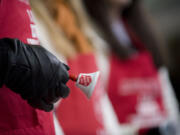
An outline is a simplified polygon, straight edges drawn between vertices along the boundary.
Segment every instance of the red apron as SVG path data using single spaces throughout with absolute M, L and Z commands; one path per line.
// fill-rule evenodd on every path
M 55 134 L 54 129 L 52 113 L 47 113 L 43 111 L 33 109 L 32 107 L 28 105 L 26 101 L 21 98 L 20 96 L 4 86 L 2 87 L 4 88 L 0 88 L 0 135 L 53 135 Z M 32 13 L 29 5 L 28 0 L 0 0 L 0 38 L 8 37 L 11 38 L 17 38 L 21 40 L 26 43 L 33 44 L 38 44 L 39 42 L 36 36 L 35 30 L 35 26 L 32 17 Z
M 74 82 L 70 81 L 69 80 L 68 85 L 71 90 L 70 94 L 68 98 L 61 101 L 59 106 L 57 109 L 56 113 L 60 123 L 66 135 L 97 135 L 101 134 L 105 135 L 104 130 L 102 119 L 101 112 L 99 105 L 99 101 L 102 93 L 103 91 L 100 86 L 99 83 L 96 87 L 91 98 L 92 99 L 87 99 L 87 98 L 82 92 L 79 88 L 76 87 Z M 80 55 L 75 58 L 68 61 L 68 64 L 71 68 L 70 73 L 76 74 L 81 73 L 90 73 L 95 72 L 98 70 L 96 64 L 95 59 L 93 54 L 88 54 L 86 55 Z
M 133 55 L 126 60 L 121 60 L 112 54 L 110 61 L 111 68 L 110 69 L 110 73 L 108 87 L 108 94 L 116 113 L 118 117 L 119 122 L 123 124 L 133 124 L 142 128 L 148 128 L 156 126 L 166 119 L 166 113 L 162 97 L 162 91 L 158 77 L 157 69 L 155 67 L 153 63 L 152 58 L 149 53 L 149 52 L 144 49 L 143 45 L 137 37 L 128 29 L 129 34 L 131 39 L 133 43 L 138 49 L 138 53 Z

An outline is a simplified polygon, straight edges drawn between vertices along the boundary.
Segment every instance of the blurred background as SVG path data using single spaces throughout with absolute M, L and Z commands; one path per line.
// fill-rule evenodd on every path
M 180 52 L 179 54 L 180 46 L 180 1 L 178 0 L 144 0 L 144 4 L 154 18 L 156 22 L 156 24 L 161 33 L 165 39 L 167 47 L 168 48 L 171 59 L 170 58 L 170 63 L 168 66 L 170 74 L 170 78 L 174 88 L 179 101 L 180 101 L 180 91 L 179 93 L 180 85 L 180 59 Z
M 93 135 L 180 135 L 179 128 L 179 116 L 178 103 L 180 103 L 180 60 L 179 62 L 180 54 L 180 19 L 179 15 L 180 11 L 180 0 L 140 0 L 149 14 L 146 14 L 145 10 L 138 10 L 139 6 L 135 4 L 138 1 L 134 0 L 132 6 L 126 7 L 123 13 L 118 13 L 118 20 L 113 7 L 119 8 L 124 4 L 127 0 L 108 0 L 114 6 L 110 6 L 112 9 L 108 11 L 108 7 L 107 0 L 39 0 L 31 0 L 36 18 L 36 23 L 39 29 L 38 34 L 42 45 L 52 52 L 71 67 L 70 72 L 79 73 L 83 72 L 86 73 L 95 72 L 98 68 L 101 72 L 102 77 L 101 82 L 101 87 L 98 88 L 90 101 L 85 98 L 73 84 L 69 84 L 71 91 L 70 97 L 60 102 L 55 109 L 55 117 L 59 123 L 55 130 L 63 128 L 61 134 L 56 131 L 58 135 L 66 134 L 71 135 L 79 134 L 84 135 L 86 134 Z M 161 64 L 159 47 L 161 42 L 156 42 L 157 38 L 160 41 L 162 37 L 165 41 L 164 45 L 167 50 L 169 55 L 165 55 L 167 62 L 165 66 L 168 68 L 169 76 L 165 67 Z M 154 58 L 154 64 L 152 64 L 149 55 L 141 55 L 144 46 Z M 148 17 L 148 23 L 153 21 L 155 25 L 146 25 L 144 19 Z M 156 35 L 156 27 L 161 36 Z M 122 4 L 120 7 L 117 6 L 118 1 Z M 128 19 L 130 26 L 126 25 Z M 87 66 L 90 61 L 92 66 Z M 142 39 L 142 43 L 134 41 L 138 41 Z M 162 117 L 162 121 L 156 122 Z M 126 15 L 127 21 L 123 20 Z M 148 45 L 143 46 L 143 42 Z M 135 36 L 139 35 L 139 39 Z M 159 60 L 160 63 L 155 63 Z M 148 89 L 150 92 L 146 93 Z M 171 83 L 174 88 L 171 87 Z

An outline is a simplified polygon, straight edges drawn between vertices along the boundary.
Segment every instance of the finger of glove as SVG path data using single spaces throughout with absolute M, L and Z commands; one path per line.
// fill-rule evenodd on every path
M 58 86 L 58 84 L 57 84 L 55 89 L 50 89 L 47 96 L 45 97 L 44 98 L 47 103 L 53 103 L 57 102 L 60 98 L 60 96 L 56 94 L 57 92 L 56 93 Z
M 69 79 L 69 75 L 68 71 L 67 71 L 65 66 L 62 64 L 60 66 L 59 64 L 58 75 L 57 73 L 58 77 L 58 81 L 60 81 L 66 84 L 67 83 Z
M 28 103 L 33 107 L 38 109 L 43 110 L 47 112 L 49 112 L 53 110 L 53 104 L 48 103 L 43 99 L 36 99 L 38 100 L 30 99 L 32 100 L 28 100 Z
M 44 99 L 47 103 L 52 104 L 56 103 L 60 98 L 60 96 L 58 97 L 53 98 L 47 97 L 49 98 L 44 98 Z
M 63 63 L 63 64 L 67 70 L 70 70 L 70 67 L 67 65 Z
M 70 93 L 70 89 L 63 83 L 59 83 L 59 85 L 56 90 L 56 95 L 62 97 L 62 98 L 66 98 L 69 94 Z

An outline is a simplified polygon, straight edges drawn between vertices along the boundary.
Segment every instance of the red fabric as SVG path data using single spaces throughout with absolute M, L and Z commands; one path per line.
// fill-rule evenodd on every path
M 98 84 L 95 89 L 91 98 L 92 99 L 87 99 L 87 98 L 81 90 L 75 86 L 75 82 L 69 81 L 68 85 L 71 90 L 71 92 L 68 98 L 61 101 L 59 106 L 57 109 L 56 113 L 58 117 L 60 123 L 66 135 L 96 135 L 103 132 L 103 128 L 101 112 L 97 111 L 99 110 L 96 110 L 101 108 L 98 106 L 102 91 Z M 95 59 L 93 54 L 88 54 L 86 55 L 80 55 L 75 58 L 68 61 L 68 64 L 71 68 L 70 73 L 74 74 L 85 73 L 90 73 L 95 72 L 98 70 L 96 64 Z
M 138 53 L 133 55 L 126 60 L 121 60 L 113 55 L 110 58 L 110 72 L 108 88 L 108 94 L 116 113 L 118 117 L 119 122 L 123 124 L 134 124 L 138 125 L 143 128 L 156 126 L 160 124 L 166 117 L 166 110 L 165 112 L 162 96 L 162 90 L 160 86 L 160 83 L 158 79 L 158 75 L 157 70 L 154 65 L 151 57 L 148 51 L 144 50 L 142 42 L 137 38 L 135 34 L 131 32 L 130 35 L 132 42 L 138 49 Z M 127 30 L 130 32 L 130 29 Z
M 4 88 L 0 88 L 0 135 L 53 135 L 55 134 L 54 129 L 52 113 L 47 113 L 43 111 L 33 109 L 32 107 L 28 105 L 26 101 L 23 100 L 20 96 L 4 86 L 2 87 Z M 37 39 L 34 29 L 34 23 L 31 17 L 31 10 L 27 0 L 0 0 L 0 38 L 8 37 L 11 38 L 17 38 L 21 40 L 26 43 L 36 43 L 40 42 Z
M 7 37 L 13 38 L 17 38 L 21 40 L 25 43 L 29 43 L 29 44 L 34 41 L 34 43 L 38 43 L 37 37 L 35 31 L 35 26 L 33 21 L 32 14 L 30 7 L 28 3 L 28 0 L 1 0 L 0 7 L 0 38 Z

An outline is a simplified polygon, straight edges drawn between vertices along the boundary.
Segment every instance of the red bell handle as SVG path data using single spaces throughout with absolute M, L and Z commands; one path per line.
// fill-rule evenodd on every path
M 70 74 L 69 77 L 71 80 L 76 82 L 78 80 L 78 76 Z

